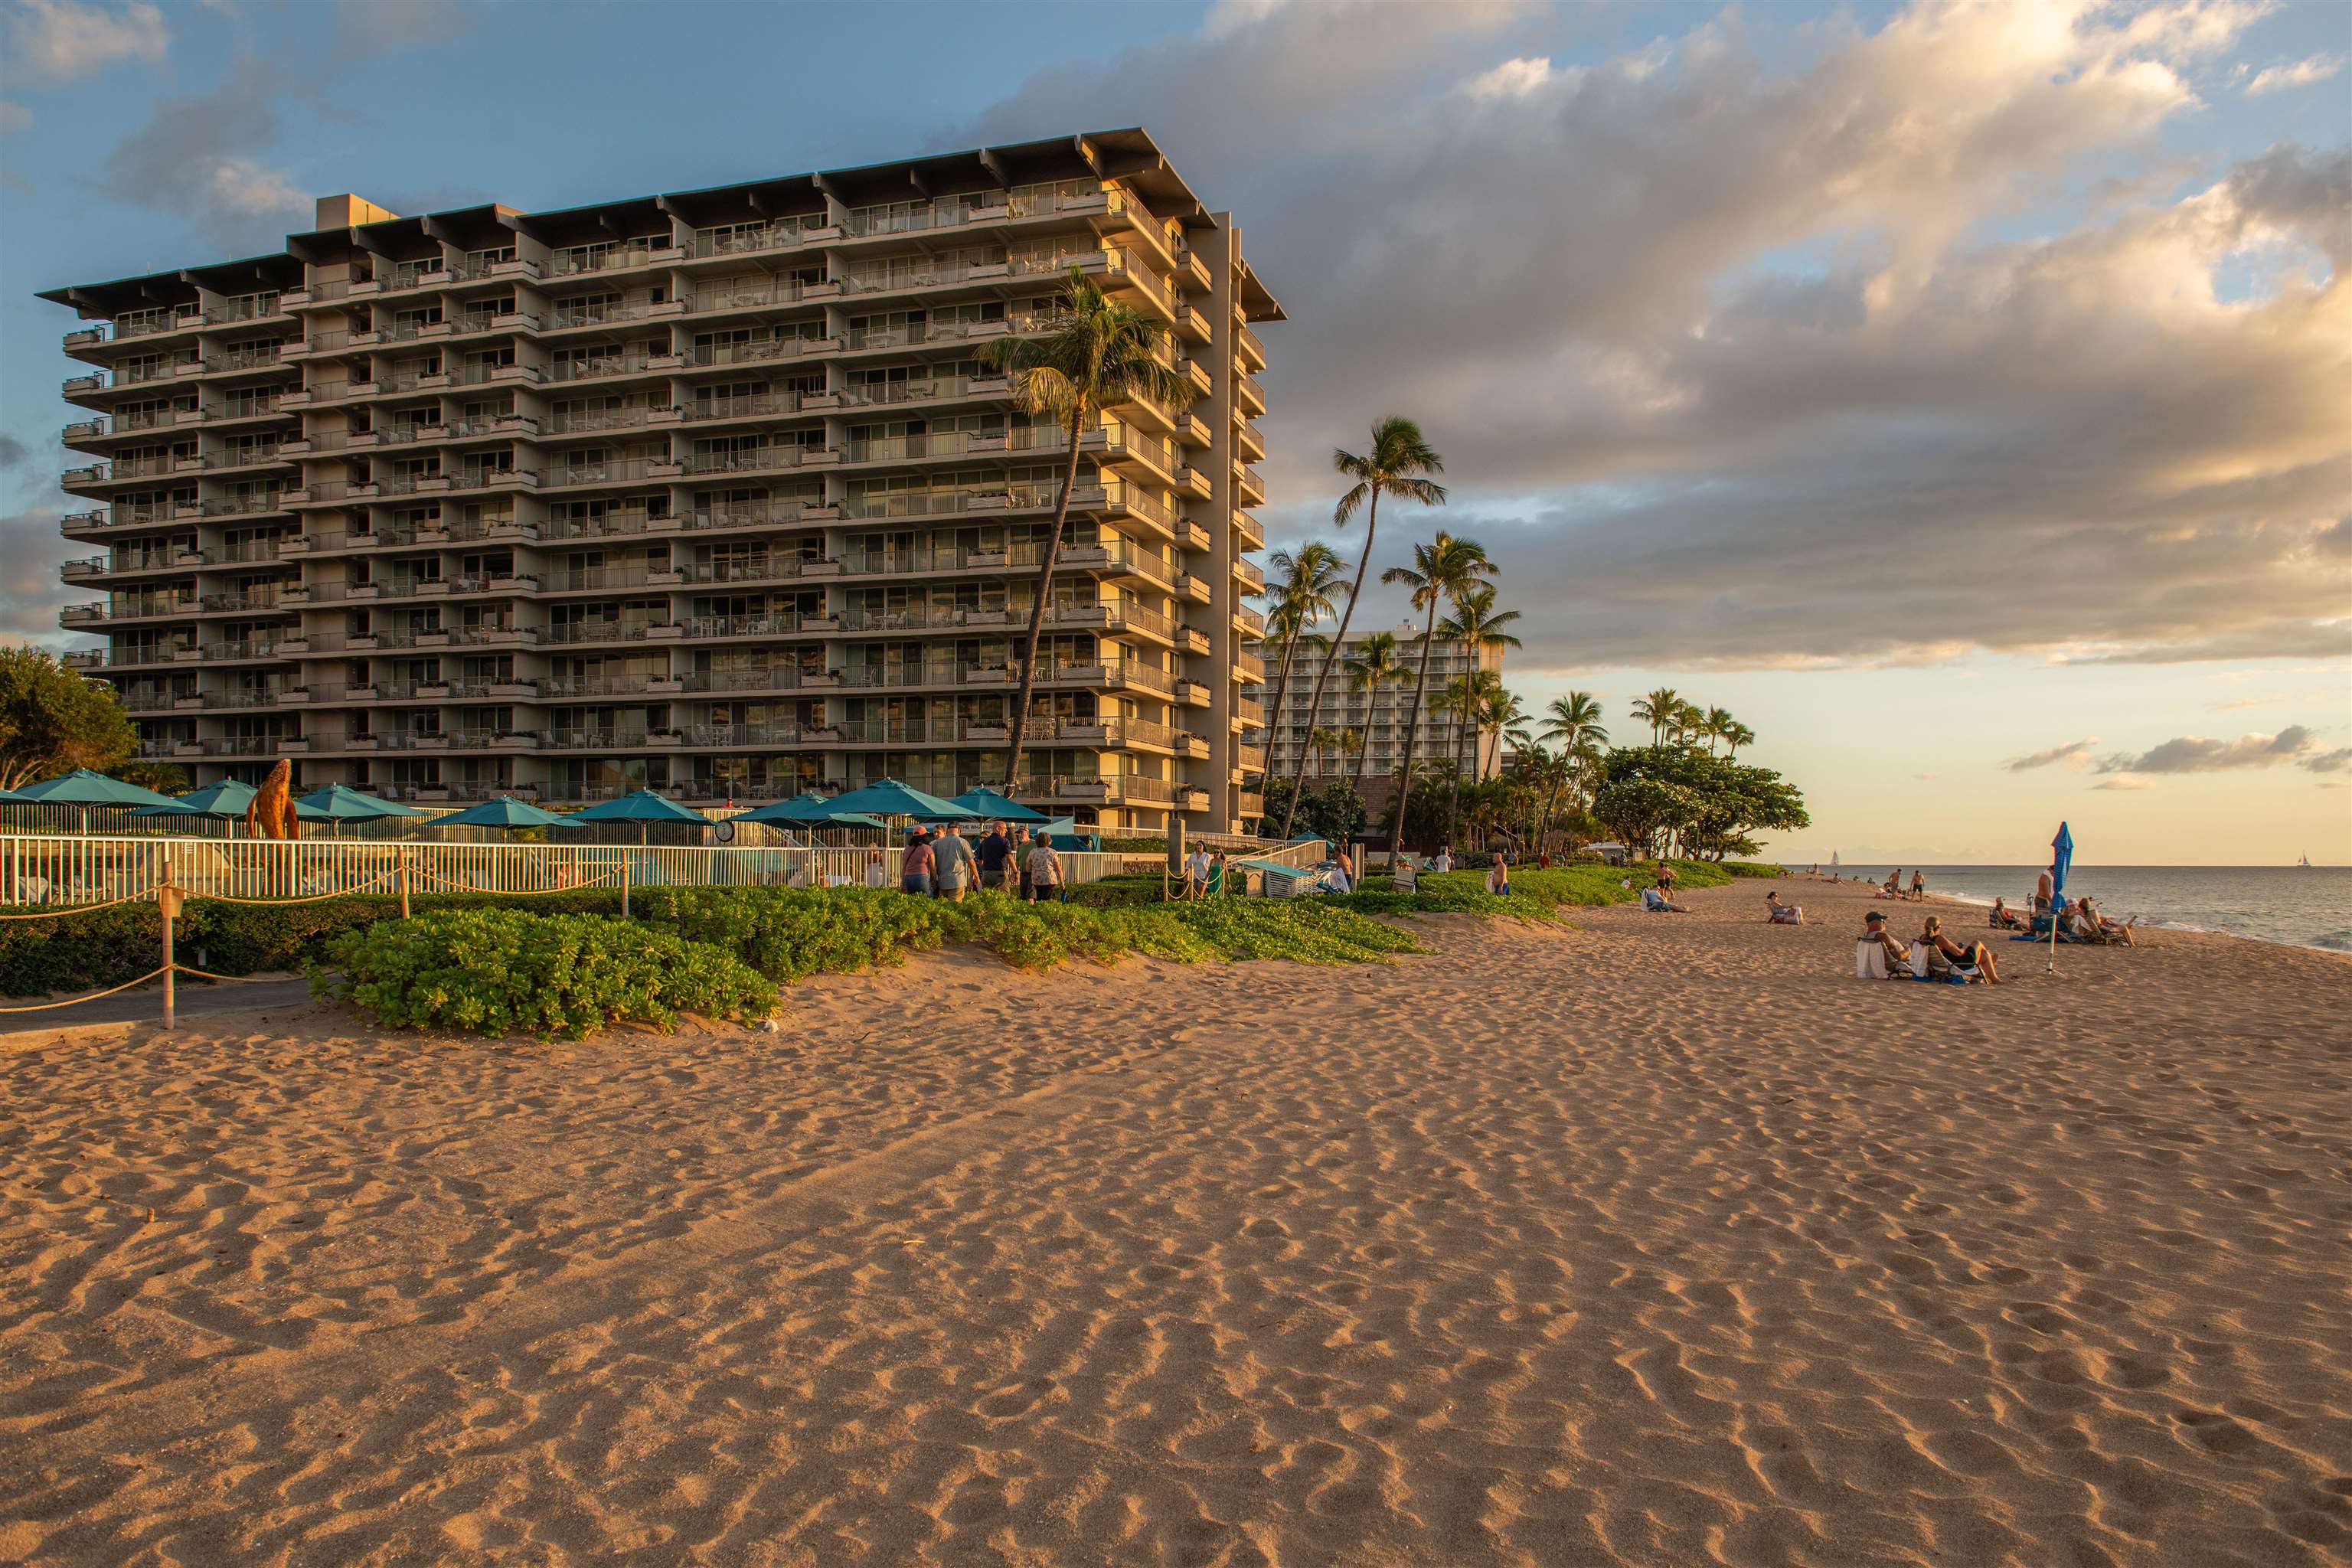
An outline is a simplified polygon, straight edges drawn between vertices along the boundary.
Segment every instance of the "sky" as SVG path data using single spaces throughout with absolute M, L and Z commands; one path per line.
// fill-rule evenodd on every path
M 1600 693 L 1622 741 L 1632 699 L 1658 685 L 1732 710 L 1761 738 L 1745 753 L 1805 790 L 1815 826 L 1769 847 L 1795 860 L 2032 863 L 2065 816 L 2085 863 L 2352 864 L 2352 5 L 2218 0 L 1954 5 L 1385 4 L 1046 5 L 448 4 L 0 2 L 0 635 L 57 644 L 58 517 L 66 312 L 34 290 L 276 249 L 318 195 L 352 190 L 404 214 L 491 200 L 540 209 L 1092 129 L 1144 125 L 1209 205 L 1229 210 L 1290 321 L 1267 329 L 1267 530 L 1275 545 L 1321 536 L 1353 557 L 1362 525 L 1333 530 L 1330 456 L 1390 412 L 1412 416 L 1447 461 L 1444 509 L 1387 509 L 1372 554 L 1375 574 L 1439 526 L 1486 546 L 1524 640 L 1505 672 L 1533 709 L 1572 689 Z M 1402 605 L 1370 595 L 1358 624 L 1393 622 Z

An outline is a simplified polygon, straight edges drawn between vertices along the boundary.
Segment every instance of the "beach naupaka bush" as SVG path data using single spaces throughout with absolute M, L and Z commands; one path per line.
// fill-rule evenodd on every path
M 724 950 L 637 923 L 587 915 L 538 915 L 512 910 L 448 910 L 387 921 L 339 936 L 328 947 L 337 974 L 310 966 L 313 994 L 350 1000 L 385 1025 L 498 1036 L 522 1033 L 580 1038 L 614 1021 L 645 1021 L 667 1029 L 679 1010 L 745 1020 L 767 1016 L 778 1005 L 775 985 Z

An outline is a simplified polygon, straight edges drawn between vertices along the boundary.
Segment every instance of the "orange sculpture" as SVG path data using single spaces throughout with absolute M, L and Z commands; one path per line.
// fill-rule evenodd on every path
M 290 792 L 290 761 L 280 758 L 249 804 L 245 820 L 249 836 L 295 841 L 299 836 L 299 824 Z

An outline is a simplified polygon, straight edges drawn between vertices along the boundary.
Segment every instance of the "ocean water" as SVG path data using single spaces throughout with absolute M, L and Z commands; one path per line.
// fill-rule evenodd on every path
M 2352 952 L 2352 868 L 2116 867 L 2077 864 L 2069 870 L 2067 896 L 2090 895 L 2108 917 L 2184 930 L 2213 931 L 2274 942 Z M 2042 867 L 1901 867 L 1906 889 L 1912 869 L 1924 869 L 1928 891 L 1989 906 L 1997 895 L 2014 907 L 2028 906 Z M 1891 866 L 1843 865 L 1838 873 L 1883 882 Z M 1810 868 L 1801 863 L 1790 868 L 1801 873 Z

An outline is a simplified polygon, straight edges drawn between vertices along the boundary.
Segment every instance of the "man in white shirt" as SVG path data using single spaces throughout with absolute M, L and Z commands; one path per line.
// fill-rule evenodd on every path
M 1440 873 L 1449 872 L 1454 868 L 1450 850 L 1450 846 L 1442 845 L 1432 864 L 1432 870 Z

